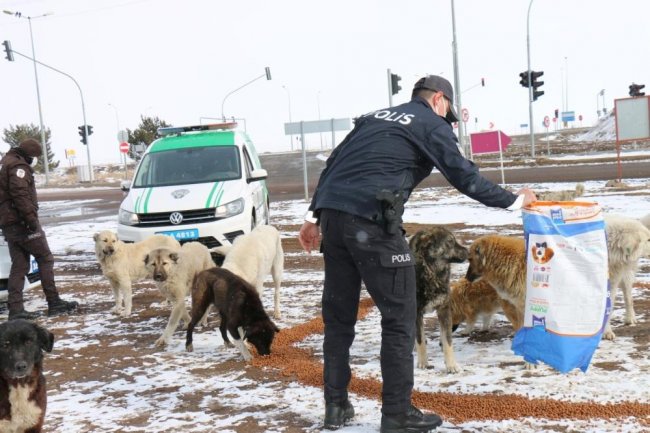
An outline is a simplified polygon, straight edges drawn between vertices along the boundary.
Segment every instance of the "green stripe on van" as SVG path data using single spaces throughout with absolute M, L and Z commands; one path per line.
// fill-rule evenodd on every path
M 141 194 L 136 200 L 135 202 L 134 211 L 135 213 L 139 213 L 139 208 L 140 200 L 142 196 Z
M 226 189 L 222 189 L 219 194 L 217 198 L 217 200 L 215 204 L 215 207 L 218 207 L 220 204 L 222 196 L 223 197 L 225 190 Z
M 149 200 L 153 190 L 153 188 L 149 188 L 146 198 L 144 202 L 144 213 L 148 213 L 148 208 Z
M 217 207 L 217 201 L 221 194 L 223 194 L 224 189 L 225 187 L 223 182 L 218 189 L 215 191 L 215 194 L 212 203 L 212 207 Z
M 210 191 L 209 195 L 206 201 L 205 206 L 207 208 L 209 208 L 211 204 L 213 195 L 216 189 L 220 183 L 216 181 Z
M 235 145 L 235 133 L 232 131 L 221 131 L 207 132 L 205 131 L 199 134 L 185 134 L 177 136 L 172 136 L 164 137 L 153 142 L 148 150 L 149 153 L 160 152 L 177 149 L 197 147 L 219 146 L 230 145 Z

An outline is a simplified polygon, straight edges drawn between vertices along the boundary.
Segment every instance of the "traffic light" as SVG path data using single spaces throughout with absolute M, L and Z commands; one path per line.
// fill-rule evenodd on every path
M 91 125 L 87 125 L 87 132 L 88 136 L 93 134 L 93 127 Z
M 639 91 L 645 87 L 645 85 L 632 83 L 629 87 L 629 96 L 633 97 L 644 96 L 646 92 L 641 92 Z
M 85 145 L 87 145 L 87 137 L 86 132 L 85 125 L 83 125 L 78 127 L 79 133 L 80 137 L 81 135 L 81 139 L 80 141 Z
M 539 77 L 540 77 L 545 73 L 542 71 L 531 71 L 531 78 L 532 82 L 531 85 L 533 88 L 533 101 L 535 101 L 546 92 L 539 90 L 536 89 L 541 86 L 544 85 L 544 81 L 537 81 Z
M 5 58 L 9 61 L 14 61 L 13 52 L 12 50 L 10 41 L 6 40 L 3 43 L 6 54 Z
M 554 114 L 554 116 L 557 120 L 559 117 L 559 109 L 555 109 Z
M 481 78 L 481 84 L 483 88 L 485 85 L 485 79 L 483 78 Z
M 521 77 L 520 84 L 521 85 L 526 88 L 530 87 L 528 79 L 528 71 L 523 71 L 525 72 L 522 72 L 518 75 Z
M 402 88 L 399 86 L 399 82 L 402 78 L 396 74 L 391 73 L 391 94 L 394 95 L 398 93 Z

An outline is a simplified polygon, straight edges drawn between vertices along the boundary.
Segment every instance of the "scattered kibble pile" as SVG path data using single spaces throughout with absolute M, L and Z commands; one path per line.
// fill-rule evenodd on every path
M 646 422 L 650 425 L 650 403 L 626 402 L 611 404 L 565 402 L 549 399 L 535 399 L 514 395 L 474 395 L 439 392 L 432 393 L 413 391 L 413 400 L 415 405 L 423 409 L 434 412 L 455 423 L 460 423 L 475 420 L 503 420 L 530 417 L 559 420 L 564 419 L 622 418 L 633 417 Z M 256 356 L 251 363 L 258 367 L 271 367 L 279 370 L 284 375 L 309 386 L 322 387 L 322 363 L 315 358 L 311 350 L 293 346 L 310 335 L 323 332 L 324 327 L 321 316 L 308 322 L 280 332 L 274 341 L 271 355 L 264 357 Z M 351 392 L 370 398 L 381 399 L 381 383 L 374 379 L 353 377 L 349 388 Z M 373 306 L 372 299 L 366 298 L 361 301 L 358 318 L 362 320 Z

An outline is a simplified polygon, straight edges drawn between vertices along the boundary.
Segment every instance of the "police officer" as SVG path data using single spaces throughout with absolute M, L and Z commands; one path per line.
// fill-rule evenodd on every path
M 8 296 L 9 320 L 21 318 L 26 319 L 35 319 L 38 314 L 24 310 L 23 299 L 24 280 L 30 268 L 30 255 L 34 256 L 38 264 L 42 286 L 48 305 L 48 315 L 50 316 L 72 311 L 79 305 L 74 301 L 65 301 L 60 298 L 54 282 L 53 264 L 54 260 L 45 235 L 38 218 L 38 204 L 32 166 L 42 154 L 42 148 L 39 142 L 33 139 L 26 139 L 17 146 L 9 150 L 0 162 L 0 228 L 7 242 L 12 263 L 8 283 Z
M 355 326 L 362 280 L 380 312 L 382 319 L 381 368 L 383 381 L 381 433 L 430 431 L 443 422 L 436 414 L 424 414 L 411 404 L 416 305 L 414 260 L 404 236 L 401 221 L 404 204 L 415 187 L 436 168 L 462 193 L 488 206 L 516 210 L 537 199 L 527 187 L 514 194 L 483 178 L 475 165 L 461 154 L 451 123 L 458 120 L 452 105 L 453 91 L 451 84 L 441 76 L 427 76 L 415 82 L 411 102 L 365 114 L 356 120 L 354 128 L 331 154 L 321 175 L 305 221 L 300 231 L 299 240 L 307 252 L 316 247 L 321 232 L 325 272 L 322 311 L 325 328 L 323 348 L 324 364 L 325 428 L 337 429 L 354 416 L 354 410 L 348 398 L 347 388 L 350 380 L 349 349 L 355 336 Z

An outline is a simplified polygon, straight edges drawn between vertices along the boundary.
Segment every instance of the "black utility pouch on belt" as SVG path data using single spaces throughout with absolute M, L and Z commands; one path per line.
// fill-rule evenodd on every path
M 404 210 L 404 206 L 403 193 L 400 191 L 399 193 L 395 193 L 389 190 L 382 190 L 376 195 L 376 199 L 381 202 L 382 214 L 382 223 L 385 232 L 389 234 L 397 234 L 401 232 L 402 217 Z

